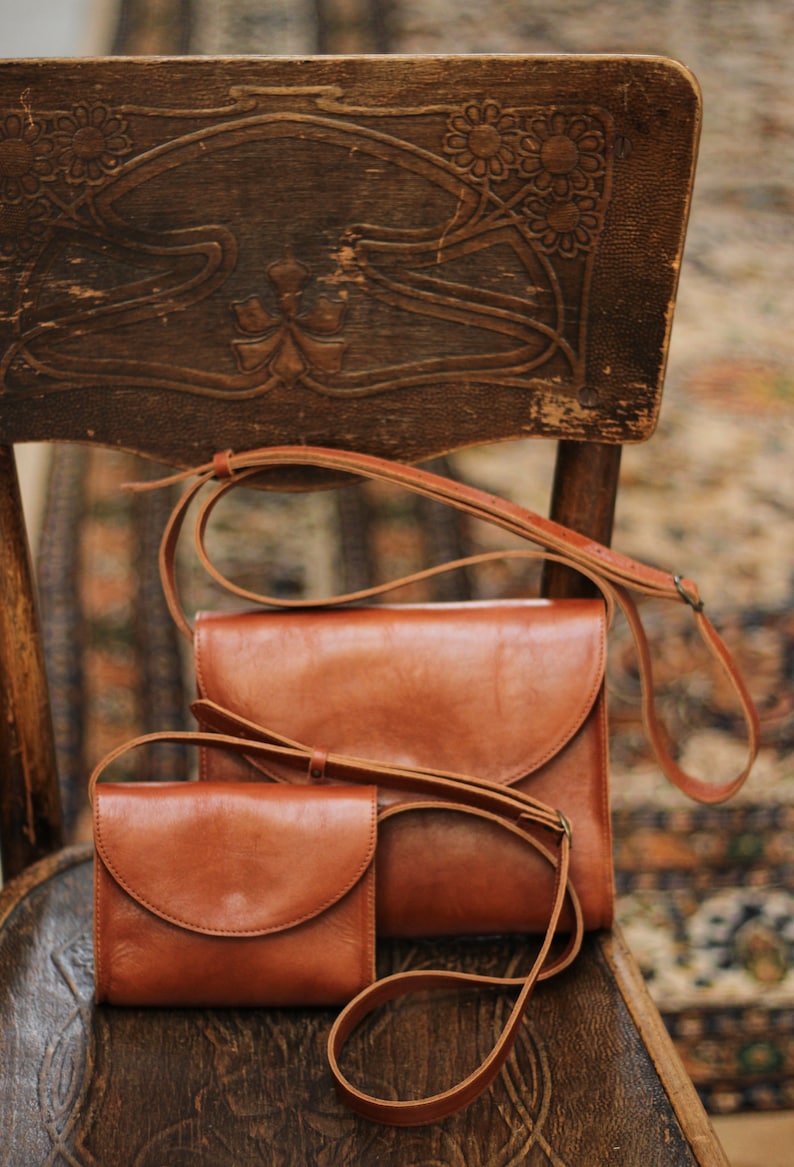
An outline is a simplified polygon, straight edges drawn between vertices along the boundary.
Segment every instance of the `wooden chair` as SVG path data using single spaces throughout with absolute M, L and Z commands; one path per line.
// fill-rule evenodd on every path
M 493 1088 L 463 1113 L 436 1126 L 400 1131 L 354 1119 L 336 1101 L 323 1057 L 330 1015 L 322 1011 L 174 1011 L 97 1008 L 92 1003 L 91 860 L 86 846 L 63 848 L 42 655 L 13 455 L 16 441 L 58 440 L 118 446 L 181 468 L 203 462 L 219 449 L 290 443 L 343 446 L 413 462 L 472 444 L 532 436 L 559 441 L 551 514 L 605 542 L 610 536 L 621 444 L 649 438 L 657 418 L 700 122 L 698 85 L 680 65 L 651 57 L 456 58 L 81 60 L 4 63 L 0 69 L 0 322 L 1 770 L 2 854 L 7 885 L 0 899 L 0 1161 L 15 1165 L 366 1164 L 704 1165 L 727 1163 L 619 933 L 590 935 L 573 969 L 540 989 L 514 1054 Z M 504 1004 L 488 1000 L 454 1013 L 419 1011 L 406 1045 L 413 1068 L 431 1063 L 437 1047 L 463 1064 L 499 1024 Z M 476 947 L 476 968 L 499 972 L 516 957 L 518 941 L 487 941 Z M 408 944 L 393 944 L 380 954 L 384 969 L 417 957 Z M 554 570 L 545 581 L 551 594 L 569 594 L 576 584 Z

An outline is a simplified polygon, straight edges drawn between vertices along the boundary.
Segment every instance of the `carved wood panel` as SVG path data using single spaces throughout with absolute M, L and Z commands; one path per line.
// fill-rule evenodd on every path
M 575 1167 L 585 1163 L 653 1164 L 663 1146 L 672 1163 L 695 1163 L 655 1072 L 650 1066 L 592 937 L 571 972 L 540 988 L 511 1058 L 489 1092 L 463 1112 L 439 1124 L 413 1130 L 386 1128 L 353 1117 L 336 1099 L 324 1056 L 332 1010 L 166 1010 L 96 1007 L 93 1003 L 91 868 L 86 849 L 64 854 L 56 879 L 29 878 L 30 889 L 9 912 L 8 892 L 0 900 L 0 1044 L 3 1072 L 0 1109 L 1 1167 L 31 1163 L 46 1167 L 223 1167 L 264 1163 L 325 1165 L 374 1162 L 411 1167 Z M 486 1053 L 505 1020 L 508 1001 L 481 993 L 448 999 L 441 993 L 377 1020 L 362 1043 L 351 1046 L 352 1073 L 385 1096 L 411 1086 L 424 1092 L 438 1087 L 434 1069 L 446 1078 Z M 523 944 L 497 943 L 395 943 L 381 947 L 380 972 L 442 963 L 496 974 L 527 965 Z
M 492 58 L 423 62 L 384 58 L 357 61 L 111 62 L 4 66 L 0 74 L 0 273 L 2 279 L 1 434 L 40 429 L 42 412 L 71 436 L 107 438 L 106 410 L 119 411 L 132 422 L 133 443 L 153 443 L 135 418 L 159 405 L 189 421 L 269 427 L 280 441 L 365 435 L 369 448 L 391 448 L 390 423 L 401 433 L 422 421 L 429 453 L 451 441 L 438 433 L 451 420 L 467 439 L 484 425 L 486 438 L 534 432 L 617 441 L 646 436 L 656 412 L 697 130 L 697 98 L 684 72 L 658 62 Z

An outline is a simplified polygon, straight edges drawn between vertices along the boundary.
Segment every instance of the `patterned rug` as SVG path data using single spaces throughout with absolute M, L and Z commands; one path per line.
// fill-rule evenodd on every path
M 661 422 L 650 444 L 625 450 L 615 545 L 631 554 L 694 577 L 743 667 L 761 711 L 764 733 L 762 755 L 743 794 L 727 807 L 706 809 L 689 803 L 657 775 L 638 722 L 636 672 L 624 629 L 616 628 L 609 653 L 619 918 L 705 1105 L 715 1113 L 794 1106 L 794 514 L 791 467 L 794 453 L 794 346 L 792 342 L 792 114 L 794 78 L 786 51 L 793 28 L 789 5 L 775 0 L 729 0 L 717 6 L 690 0 L 569 0 L 555 7 L 505 0 L 464 13 L 448 0 L 323 0 L 292 5 L 273 0 L 125 0 L 114 52 L 508 51 L 655 52 L 677 56 L 693 67 L 702 82 L 707 117 Z M 184 662 L 161 601 L 152 552 L 171 500 L 162 493 L 133 497 L 120 491 L 121 482 L 151 472 L 126 455 L 63 450 L 54 460 L 40 567 L 47 650 L 55 702 L 62 779 L 72 833 L 84 832 L 82 779 L 86 765 L 132 733 L 184 722 Z M 423 559 L 490 545 L 493 537 L 382 491 L 349 492 L 340 506 L 327 497 L 240 500 L 222 516 L 213 546 L 231 572 L 252 583 L 255 564 L 238 532 L 253 526 L 272 550 L 264 583 L 287 594 L 358 584 L 372 572 L 398 575 Z M 685 764 L 705 774 L 734 772 L 742 755 L 739 722 L 720 681 L 705 670 L 685 613 L 646 608 L 666 723 Z M 543 511 L 551 458 L 544 446 L 520 444 L 457 454 L 443 469 Z M 521 591 L 531 580 L 507 576 L 448 584 L 443 599 L 482 587 Z M 216 607 L 222 597 L 185 564 L 188 603 Z M 77 720 L 81 694 L 87 696 L 87 716 Z

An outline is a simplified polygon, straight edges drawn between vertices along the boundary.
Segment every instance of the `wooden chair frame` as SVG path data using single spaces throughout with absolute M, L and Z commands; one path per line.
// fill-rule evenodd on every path
M 65 908 L 75 909 L 85 883 L 86 851 L 60 850 L 63 841 L 44 664 L 13 452 L 17 441 L 76 441 L 118 446 L 181 468 L 203 462 L 220 449 L 294 443 L 341 446 L 414 462 L 477 443 L 541 436 L 559 442 L 551 516 L 606 543 L 611 535 L 622 443 L 647 440 L 657 421 L 701 121 L 698 85 L 684 67 L 655 57 L 444 57 L 153 59 L 5 62 L 0 67 L 0 511 L 0 842 L 7 887 L 0 902 L 0 975 L 14 983 L 15 929 L 29 929 L 50 881 L 62 881 Z M 279 1162 L 314 1162 L 324 1137 L 327 1162 L 363 1162 L 378 1149 L 389 1163 L 436 1161 L 469 1163 L 605 1163 L 605 1139 L 621 1140 L 620 1163 L 726 1164 L 620 933 L 589 937 L 577 972 L 544 989 L 542 1017 L 528 1033 L 525 1057 L 542 1068 L 550 1057 L 571 1106 L 544 1101 L 546 1126 L 523 1105 L 520 1078 L 507 1076 L 514 1118 L 479 1103 L 470 1116 L 426 1134 L 379 1132 L 332 1112 L 325 1080 L 314 1088 L 315 1121 L 290 1134 Z M 110 1044 L 146 1042 L 148 1020 L 98 1017 L 61 917 L 43 941 L 71 994 L 82 1077 L 61 1112 L 41 1106 L 51 1156 L 72 1164 L 124 1162 L 96 1109 L 101 1104 L 117 1115 L 124 1098 L 105 1059 Z M 606 1051 L 615 1076 L 591 1113 L 582 1103 Z M 548 595 L 572 595 L 580 584 L 553 568 L 544 580 Z M 39 1067 L 40 1096 L 65 1032 L 45 1041 Z M 10 1111 L 17 1148 L 31 1119 L 21 1093 Z M 185 1119 L 186 1141 L 207 1136 L 195 1114 Z M 259 1125 L 273 1141 L 281 1128 L 273 1114 Z M 311 1060 L 312 1024 L 297 1058 Z M 28 1131 L 29 1146 L 45 1147 L 45 1135 Z M 101 1125 L 105 1159 L 92 1141 Z

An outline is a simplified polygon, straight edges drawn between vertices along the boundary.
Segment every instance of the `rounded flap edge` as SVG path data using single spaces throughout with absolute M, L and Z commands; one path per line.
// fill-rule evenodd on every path
M 373 865 L 377 827 L 376 789 L 369 786 L 285 786 L 266 783 L 102 783 L 95 788 L 94 833 L 96 857 L 112 880 L 140 906 L 173 925 L 210 936 L 262 936 L 295 927 L 322 914 L 349 893 Z
M 606 612 L 602 599 L 522 600 L 288 612 L 201 613 L 197 619 L 195 644 L 197 681 L 202 695 L 284 735 L 337 752 L 390 764 L 449 769 L 508 785 L 538 770 L 574 738 L 593 708 L 604 681 L 606 658 Z M 281 781 L 295 778 L 264 762 L 254 765 Z M 220 779 L 222 771 L 209 759 L 207 775 Z

